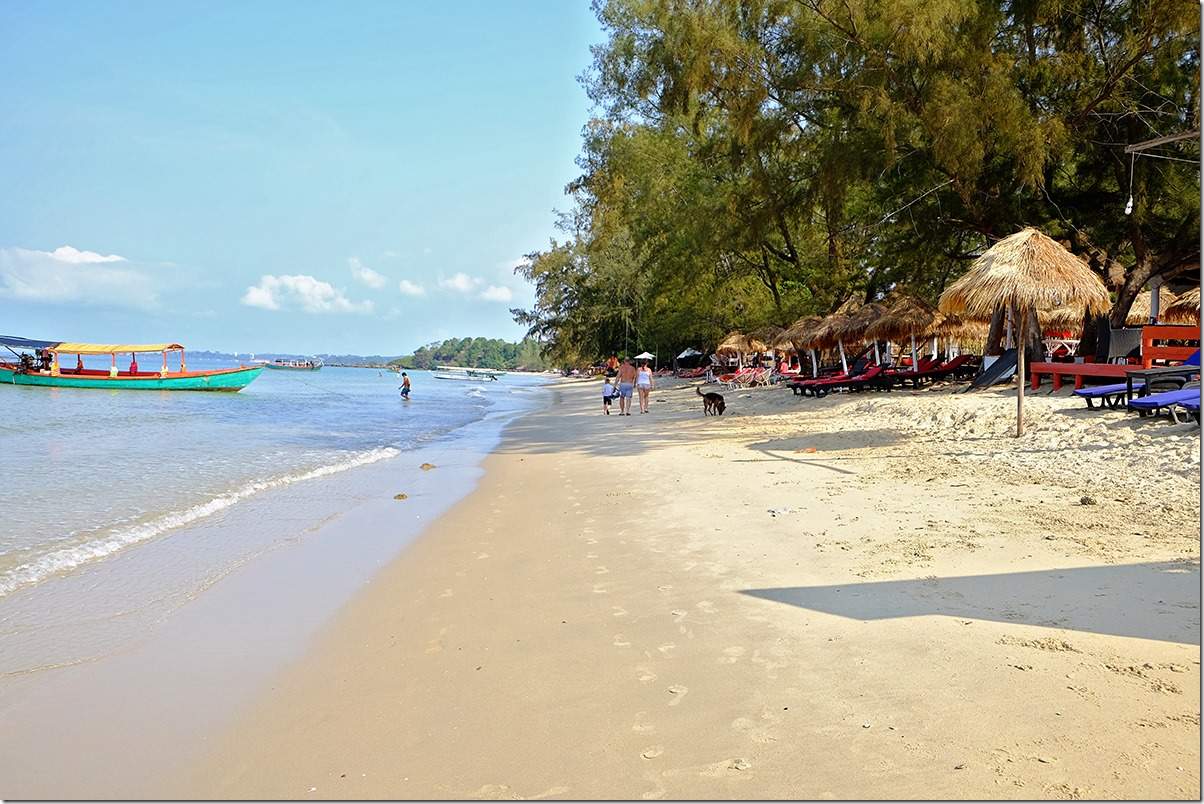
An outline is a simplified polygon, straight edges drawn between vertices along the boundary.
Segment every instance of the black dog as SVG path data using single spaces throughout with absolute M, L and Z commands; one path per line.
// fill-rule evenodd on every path
M 725 409 L 725 403 L 724 398 L 720 393 L 711 392 L 703 393 L 700 388 L 696 386 L 696 393 L 704 399 L 704 415 L 722 415 Z

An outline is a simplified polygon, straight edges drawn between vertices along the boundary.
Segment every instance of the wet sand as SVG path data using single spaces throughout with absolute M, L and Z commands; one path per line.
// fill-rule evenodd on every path
M 669 382 L 653 393 L 652 414 L 602 417 L 597 383 L 560 384 L 548 409 L 512 424 L 478 488 L 381 573 L 332 621 L 309 651 L 217 740 L 205 761 L 164 788 L 165 796 L 256 798 L 723 798 L 1100 797 L 1199 798 L 1199 429 L 1108 413 L 1085 417 L 1072 399 L 1039 396 L 1029 402 L 1033 435 L 1021 443 L 1007 437 L 1012 398 L 998 392 L 964 396 L 935 391 L 800 400 L 781 389 L 728 393 L 728 416 L 705 419 L 691 386 Z

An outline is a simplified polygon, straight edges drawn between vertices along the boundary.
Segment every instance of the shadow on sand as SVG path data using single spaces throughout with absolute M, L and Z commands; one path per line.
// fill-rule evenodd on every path
M 833 586 L 791 587 L 742 590 L 745 595 L 863 621 L 926 615 L 939 615 L 1078 630 L 1086 632 L 1200 645 L 1200 578 L 1198 562 L 1181 561 L 1116 565 L 999 574 L 845 584 Z

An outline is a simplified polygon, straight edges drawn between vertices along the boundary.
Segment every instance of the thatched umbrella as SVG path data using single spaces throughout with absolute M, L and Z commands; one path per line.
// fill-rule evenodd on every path
M 905 295 L 898 298 L 883 316 L 878 319 L 867 331 L 868 335 L 876 339 L 901 340 L 906 336 L 910 336 L 911 352 L 913 371 L 918 371 L 918 361 L 916 341 L 916 334 L 925 335 L 930 333 L 939 316 L 934 307 L 913 296 Z
M 1135 299 L 1126 318 L 1126 325 L 1143 325 L 1149 323 L 1152 310 L 1152 291 L 1142 291 Z M 1176 301 L 1176 297 L 1164 288 L 1159 288 L 1159 317 L 1165 319 L 1165 314 L 1170 306 Z
M 807 349 L 811 358 L 813 373 L 813 377 L 818 376 L 818 358 L 814 346 L 818 339 L 816 332 L 823 321 L 821 317 L 814 315 L 808 315 L 797 319 L 790 327 L 785 330 L 784 337 L 791 342 L 798 351 Z
M 848 300 L 838 310 L 826 317 L 815 330 L 816 346 L 825 347 L 838 346 L 843 370 L 847 375 L 848 369 L 847 359 L 843 346 L 844 332 L 850 325 L 852 316 L 857 310 L 859 306 L 855 300 Z
M 768 346 L 761 340 L 749 337 L 737 331 L 733 331 L 726 336 L 716 349 L 716 354 L 737 354 L 741 366 L 744 353 L 763 352 L 768 350 Z
M 1164 320 L 1168 323 L 1199 324 L 1201 309 L 1201 289 L 1197 287 L 1180 296 L 1171 304 L 1165 310 Z
M 775 325 L 769 324 L 752 331 L 749 338 L 762 342 L 769 349 L 774 348 L 774 344 L 778 342 L 785 330 L 781 327 Z
M 1058 308 L 1051 310 L 1043 310 L 1037 312 L 1038 322 L 1043 329 L 1048 329 L 1081 331 L 1084 317 L 1083 312 L 1072 308 Z
M 1023 405 L 1025 329 L 1029 310 L 1041 311 L 1064 307 L 1084 312 L 1103 313 L 1108 309 L 1110 302 L 1108 291 L 1099 277 L 1090 270 L 1084 262 L 1049 237 L 1030 227 L 999 241 L 980 256 L 966 273 L 945 290 L 940 299 L 939 309 L 945 313 L 986 320 L 1000 307 L 1011 308 L 1019 324 L 1017 378 L 1017 436 L 1023 435 Z
M 877 339 L 871 339 L 868 334 L 869 327 L 886 314 L 888 308 L 883 304 L 876 302 L 871 302 L 860 306 L 835 325 L 840 339 L 849 341 L 860 340 L 873 340 L 875 359 L 876 363 L 881 362 Z

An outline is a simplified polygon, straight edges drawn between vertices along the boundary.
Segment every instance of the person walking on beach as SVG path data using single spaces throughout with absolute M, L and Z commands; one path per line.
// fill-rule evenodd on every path
M 629 358 L 625 358 L 618 370 L 620 415 L 631 415 L 630 410 L 633 388 L 637 373 Z
M 411 382 L 406 372 L 402 372 L 401 376 L 402 378 L 402 384 L 400 387 L 401 391 L 400 392 L 403 398 L 408 401 L 411 393 Z
M 641 363 L 636 376 L 636 385 L 641 413 L 648 413 L 650 391 L 653 386 L 653 374 L 646 360 Z
M 603 394 L 603 409 L 605 415 L 610 415 L 610 406 L 617 390 L 609 377 L 604 379 Z

